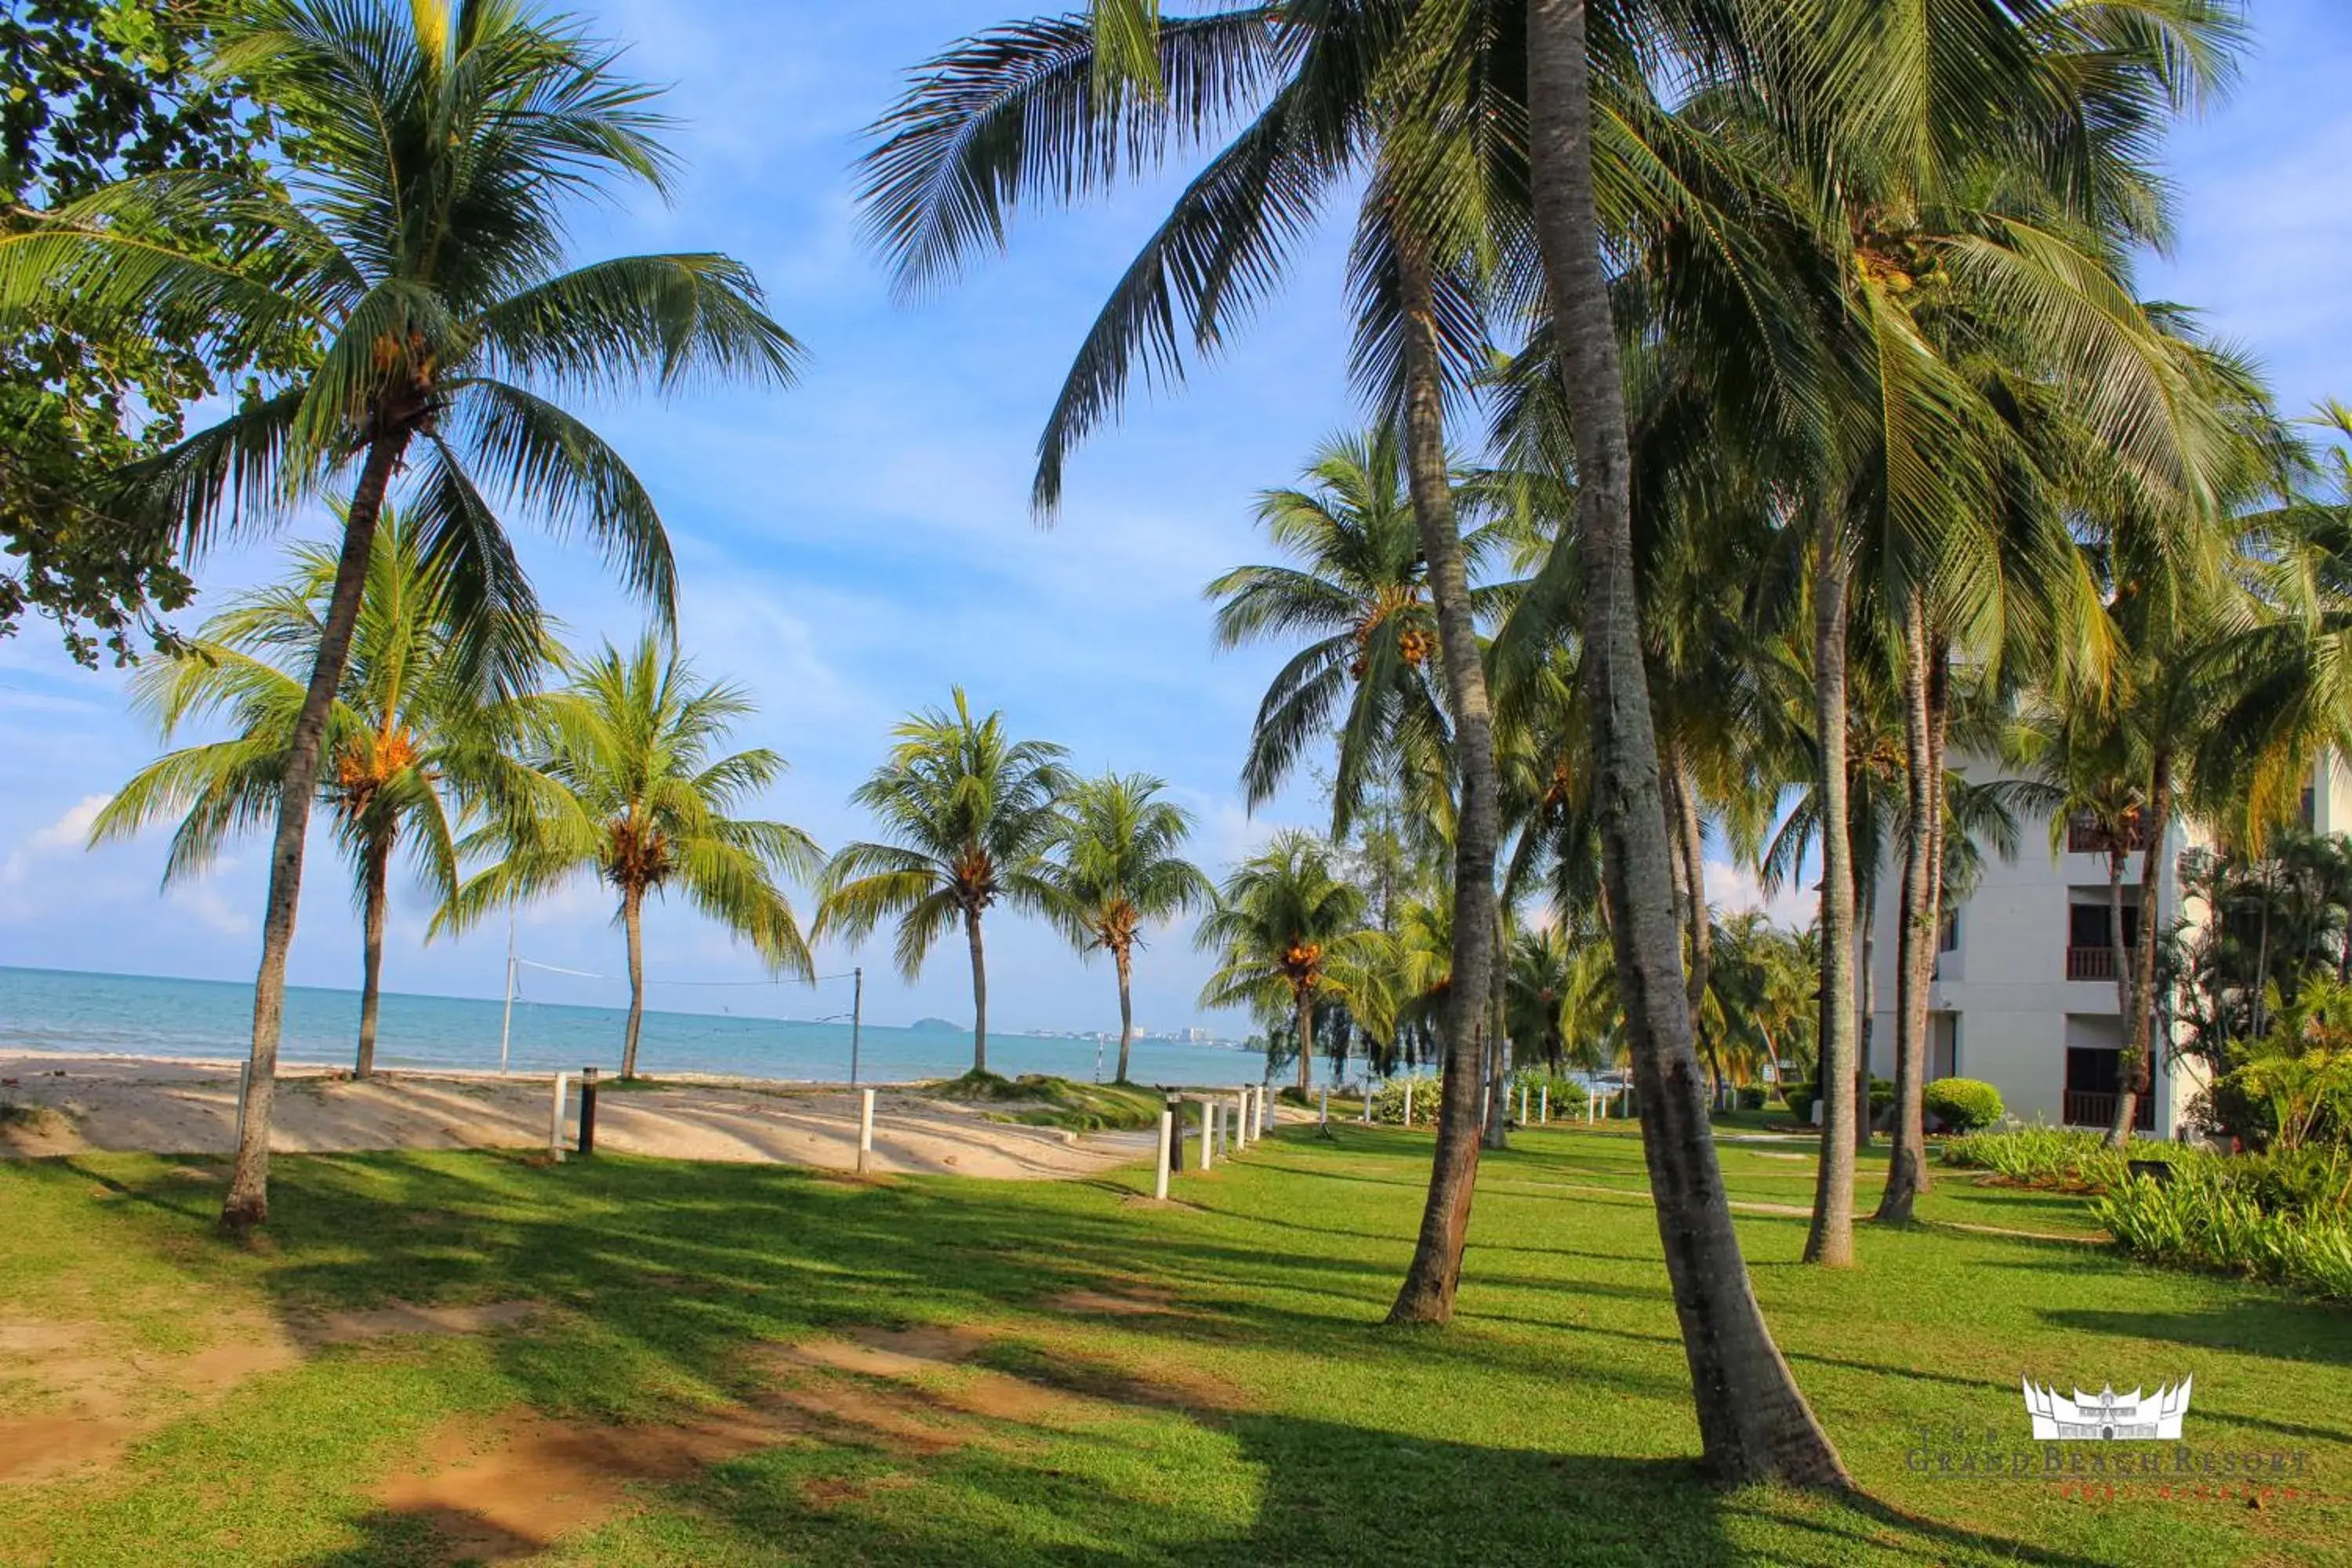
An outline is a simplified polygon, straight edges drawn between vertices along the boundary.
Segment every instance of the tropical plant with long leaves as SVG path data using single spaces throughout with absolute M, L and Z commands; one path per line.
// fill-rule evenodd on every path
M 498 696 L 471 640 L 457 635 L 413 525 L 387 512 L 373 541 L 348 660 L 325 730 L 318 791 L 352 870 L 362 933 L 362 974 L 354 1070 L 362 1078 L 374 1070 L 390 879 L 399 850 L 439 902 L 454 893 L 459 879 L 457 824 L 498 773 Z M 158 821 L 178 816 L 163 873 L 165 885 L 205 874 L 227 841 L 271 822 L 337 574 L 337 551 L 320 543 L 296 546 L 288 576 L 236 596 L 168 659 L 144 666 L 131 679 L 132 702 L 153 717 L 166 741 L 184 726 L 219 718 L 232 733 L 167 753 L 133 774 L 92 821 L 91 844 L 128 837 Z M 495 627 L 490 640 L 509 647 L 526 647 L 537 626 L 526 614 L 520 626 Z
M 1220 964 L 1200 992 L 1202 1006 L 1247 1006 L 1290 1017 L 1297 1044 L 1296 1088 L 1303 1097 L 1311 1088 L 1316 1008 L 1333 1000 L 1385 1012 L 1383 970 L 1394 962 L 1394 943 L 1365 924 L 1366 902 L 1363 891 L 1339 873 L 1328 842 L 1295 828 L 1282 832 L 1263 850 L 1239 865 L 1223 883 L 1215 906 L 1196 929 L 1196 945 L 1217 955 Z
M 462 854 L 491 862 L 467 879 L 435 918 L 430 931 L 464 931 L 494 910 L 548 895 L 583 873 L 593 874 L 617 899 L 615 921 L 625 931 L 630 1002 L 622 1047 L 621 1077 L 636 1078 L 645 1006 L 644 916 L 647 901 L 674 892 L 726 931 L 748 941 L 771 969 L 809 980 L 814 965 L 785 883 L 813 879 L 823 857 L 811 837 L 796 826 L 734 815 L 785 772 L 785 759 L 765 747 L 727 753 L 722 749 L 735 724 L 756 710 L 748 694 L 732 684 L 704 682 L 688 661 L 650 633 L 627 651 L 607 644 L 593 658 L 565 660 L 566 685 L 517 704 L 517 763 L 493 776 L 491 817 L 463 841 Z
M 1049 856 L 1066 830 L 1058 805 L 1073 784 L 1059 744 L 1013 738 L 1000 711 L 975 720 L 963 689 L 956 688 L 950 708 L 921 710 L 895 726 L 889 757 L 851 796 L 875 818 L 885 838 L 847 843 L 826 864 L 816 929 L 859 941 L 886 921 L 896 921 L 895 956 L 908 981 L 917 978 L 933 945 L 961 923 L 969 951 L 973 1006 L 973 1074 L 987 1074 L 987 989 L 982 917 L 996 903 L 1052 917 L 1063 905 Z
M 1181 850 L 1196 822 L 1192 814 L 1162 795 L 1165 781 L 1146 774 L 1107 774 L 1071 784 L 1062 803 L 1063 824 L 1048 874 L 1055 890 L 1055 917 L 1082 952 L 1107 952 L 1113 957 L 1121 1025 L 1114 1081 L 1129 1082 L 1133 1033 L 1131 975 L 1133 952 L 1142 944 L 1145 927 L 1214 903 L 1215 888 Z
M 668 191 L 673 172 L 649 89 L 619 77 L 612 49 L 516 0 L 257 0 L 222 14 L 206 68 L 242 82 L 300 153 L 275 184 L 223 174 L 170 171 L 131 178 L 59 208 L 38 229 L 0 236 L 0 314 L 64 297 L 89 316 L 158 327 L 195 319 L 224 346 L 310 336 L 320 344 L 213 426 L 120 476 L 106 507 L 190 548 L 270 526 L 320 494 L 348 495 L 336 577 L 278 795 L 255 1005 L 248 1110 L 222 1219 L 236 1230 L 265 1221 L 271 1095 L 305 837 L 328 719 L 348 656 L 376 528 L 395 485 L 460 635 L 481 642 L 526 622 L 535 603 L 494 501 L 506 500 L 565 534 L 583 533 L 664 620 L 675 602 L 671 553 L 654 502 L 620 456 L 558 398 L 715 380 L 789 381 L 797 353 L 741 264 L 711 253 L 636 256 L 565 269 L 567 211 L 617 180 Z M 251 251 L 228 261 L 153 237 L 191 229 L 257 233 Z M 538 653 L 535 637 L 485 650 L 502 684 L 514 687 Z
M 1203 592 L 1217 606 L 1214 629 L 1221 647 L 1304 641 L 1276 673 L 1259 707 L 1241 776 L 1251 806 L 1271 800 L 1311 746 L 1336 732 L 1336 764 L 1330 780 L 1333 837 L 1344 842 L 1372 790 L 1389 788 L 1424 817 L 1450 818 L 1450 731 L 1436 660 L 1437 635 L 1420 533 L 1405 483 L 1402 446 L 1392 429 L 1334 437 L 1320 445 L 1301 474 L 1302 485 L 1262 492 L 1256 516 L 1270 542 L 1295 563 L 1245 565 L 1222 574 Z M 1483 528 L 1465 537 L 1464 555 L 1474 570 L 1493 542 Z

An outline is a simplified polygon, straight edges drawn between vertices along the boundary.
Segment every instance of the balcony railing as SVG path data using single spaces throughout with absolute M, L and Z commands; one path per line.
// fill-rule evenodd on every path
M 2111 837 L 2095 816 L 2078 815 L 2069 819 L 2067 834 L 2067 848 L 2070 853 L 2108 853 Z M 2135 818 L 2129 827 L 2122 836 L 2124 841 L 2121 847 L 2127 852 L 2140 850 L 2146 847 L 2147 832 L 2141 820 Z
M 2066 978 L 2070 981 L 2113 981 L 2116 976 L 2115 950 L 2110 944 L 2071 946 L 2066 950 Z
M 2113 1092 L 2102 1093 L 2066 1089 L 2063 1094 L 2063 1121 L 2066 1125 L 2075 1127 L 2107 1128 L 2113 1125 L 2119 1096 Z M 2148 1131 L 2154 1129 L 2153 1096 L 2140 1095 L 2136 1110 L 2134 1126 L 2137 1131 Z

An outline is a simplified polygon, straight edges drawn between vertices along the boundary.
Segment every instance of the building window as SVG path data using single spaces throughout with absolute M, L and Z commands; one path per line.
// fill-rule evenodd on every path
M 1957 951 L 1958 946 L 1958 910 L 1955 909 L 1944 910 L 1941 919 L 1937 949 L 1937 952 L 1951 952 Z
M 2069 946 L 2076 948 L 2112 948 L 2110 908 L 2105 903 L 2076 902 L 2070 905 Z M 2126 901 L 2122 910 L 2124 945 L 2127 948 L 2137 945 L 2137 905 Z

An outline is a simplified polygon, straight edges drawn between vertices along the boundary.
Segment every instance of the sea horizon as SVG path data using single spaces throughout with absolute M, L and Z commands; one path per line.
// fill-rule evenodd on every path
M 253 983 L 0 963 L 0 1049 L 187 1058 L 242 1058 L 249 1050 Z M 526 984 L 516 995 L 509 1031 L 505 999 L 383 991 L 375 1061 L 386 1068 L 497 1070 L 506 1033 L 506 1067 L 520 1071 L 618 1068 L 626 1017 L 625 1000 L 556 1000 Z M 703 1073 L 807 1082 L 844 1082 L 852 1077 L 852 1029 L 849 1018 L 800 1018 L 746 1006 L 712 1011 L 647 1004 L 637 1065 L 644 1074 Z M 917 1026 L 860 1025 L 856 1041 L 856 1078 L 875 1081 L 954 1078 L 971 1068 L 971 1027 L 948 1020 L 927 1020 Z M 360 994 L 355 988 L 289 984 L 280 1058 L 293 1065 L 348 1066 L 355 1053 Z M 1144 1083 L 1240 1084 L 1264 1079 L 1263 1053 L 1237 1044 L 1139 1037 L 1134 1043 L 1130 1078 Z M 1117 1040 L 991 1030 L 989 1068 L 1008 1077 L 1044 1072 L 1087 1081 L 1113 1075 Z M 1327 1063 L 1318 1061 L 1318 1082 L 1328 1077 Z

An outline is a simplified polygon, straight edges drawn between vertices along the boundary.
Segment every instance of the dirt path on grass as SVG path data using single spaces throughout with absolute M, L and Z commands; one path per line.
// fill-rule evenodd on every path
M 1031 1330 L 1012 1324 L 859 1325 L 832 1335 L 752 1346 L 746 1365 L 755 1385 L 737 1400 L 684 1421 L 620 1425 L 550 1417 L 520 1406 L 488 1416 L 448 1420 L 371 1493 L 385 1516 L 426 1523 L 440 1563 L 519 1562 L 629 1510 L 632 1485 L 687 1480 L 705 1468 L 783 1443 L 812 1442 L 885 1453 L 908 1465 L 967 1447 L 1018 1445 L 1035 1431 L 1079 1428 L 1126 1407 L 1174 1411 L 1206 1417 L 1244 1407 L 1241 1390 L 1189 1368 L 1125 1363 L 1032 1342 Z M 1176 1310 L 1167 1293 L 1142 1286 L 1103 1291 L 1069 1291 L 1037 1303 L 1055 1316 L 1129 1316 Z M 803 1500 L 820 1510 L 846 1505 L 879 1488 L 908 1484 L 907 1476 L 814 1477 L 802 1483 Z M 1021 1370 L 983 1363 L 993 1352 Z
M 0 1055 L 0 1157 L 63 1155 L 90 1150 L 169 1153 L 226 1153 L 233 1148 L 237 1093 L 236 1064 L 124 1058 Z M 548 1076 L 386 1072 L 361 1082 L 320 1068 L 294 1067 L 281 1072 L 273 1121 L 272 1149 L 288 1153 L 415 1149 L 546 1148 L 551 1098 Z M 844 1089 L 691 1079 L 599 1096 L 596 1141 L 600 1151 L 695 1160 L 778 1163 L 847 1171 L 856 1167 L 857 1095 Z M 1150 1131 L 1077 1134 L 989 1120 L 977 1107 L 887 1088 L 878 1094 L 871 1171 L 883 1173 L 954 1173 L 1000 1179 L 1051 1179 L 1087 1175 L 1150 1155 L 1155 1135 Z M 566 1117 L 577 1117 L 576 1087 Z
M 477 1305 L 426 1306 L 401 1303 L 379 1309 L 278 1320 L 256 1313 L 234 1313 L 219 1320 L 210 1342 L 190 1352 L 158 1352 L 96 1322 L 0 1319 L 0 1486 L 34 1485 L 114 1461 L 130 1444 L 172 1420 L 212 1407 L 248 1379 L 294 1365 L 327 1347 L 362 1343 L 398 1335 L 459 1335 L 526 1323 L 542 1309 L 532 1301 L 510 1301 Z

